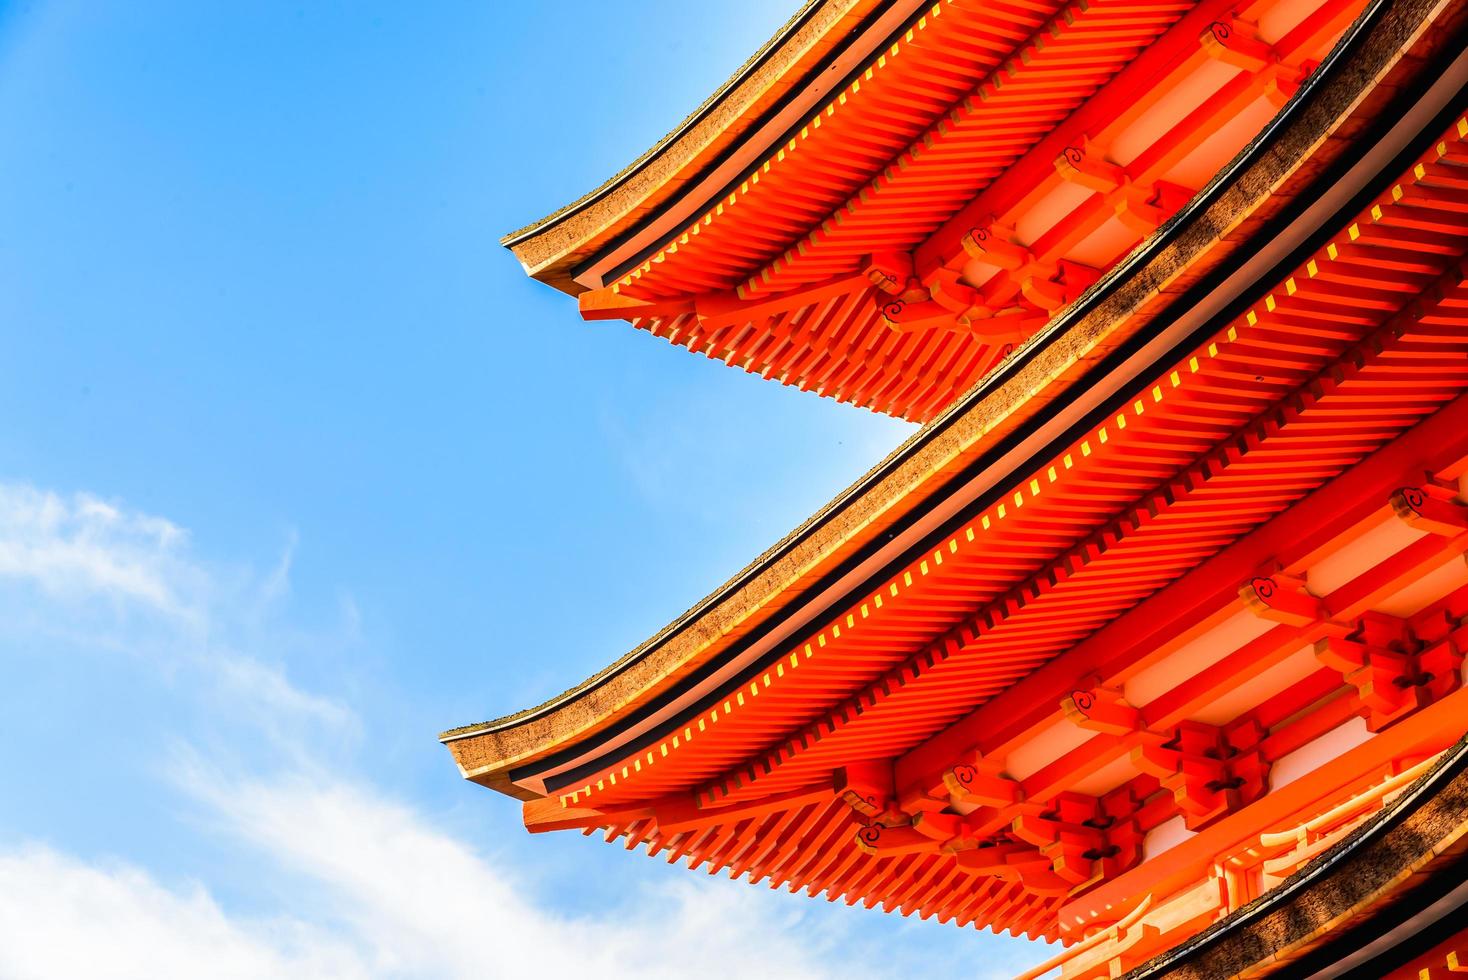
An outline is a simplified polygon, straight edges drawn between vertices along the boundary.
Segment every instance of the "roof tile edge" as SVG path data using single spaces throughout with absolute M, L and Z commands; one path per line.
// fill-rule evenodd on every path
M 663 139 L 597 188 L 539 220 L 504 236 L 500 243 L 509 248 L 530 276 L 573 296 L 584 288 L 573 281 L 571 268 L 611 238 L 636 224 L 709 166 L 726 144 L 739 139 L 757 120 L 763 109 L 787 90 L 799 86 L 827 52 L 840 41 L 842 25 L 880 5 L 883 0 L 807 0 L 800 10 L 711 96 Z

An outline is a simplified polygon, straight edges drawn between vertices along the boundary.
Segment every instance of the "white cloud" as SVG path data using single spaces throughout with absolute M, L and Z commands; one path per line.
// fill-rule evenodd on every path
M 253 889 L 278 898 L 279 910 L 268 918 L 231 910 L 214 898 L 203 868 L 185 885 L 167 885 L 136 865 L 96 864 L 34 843 L 0 848 L 0 976 L 22 980 L 203 977 L 365 977 L 484 978 L 574 974 L 613 978 L 681 978 L 700 973 L 724 977 L 791 978 L 898 973 L 890 955 L 851 930 L 802 911 L 809 907 L 749 886 L 685 874 L 660 888 L 644 888 L 596 915 L 572 917 L 557 908 L 556 893 L 579 887 L 575 872 L 548 882 L 504 855 L 487 855 L 436 827 L 432 817 L 353 772 L 315 733 L 355 726 L 355 714 L 339 701 L 300 689 L 279 668 L 222 646 L 221 632 L 273 647 L 272 633 L 258 626 L 232 631 L 231 622 L 288 595 L 293 538 L 275 569 L 247 589 L 221 586 L 220 576 L 188 553 L 186 533 L 172 523 L 82 495 L 68 497 L 0 483 L 0 597 L 9 583 L 40 591 L 43 621 L 99 605 L 118 614 L 97 620 L 109 649 L 139 645 L 133 610 L 158 613 L 212 685 L 177 685 L 180 699 L 222 701 L 232 728 L 200 733 L 209 750 L 183 743 L 156 765 L 203 811 L 205 827 L 225 849 L 223 865 L 244 866 Z M 158 630 L 150 628 L 138 664 L 164 668 L 151 654 Z M 271 744 L 273 754 L 232 750 L 240 742 Z M 47 830 L 0 827 L 11 840 Z M 345 599 L 349 631 L 357 630 L 355 606 Z
M 778 914 L 789 907 L 768 894 L 727 883 L 681 882 L 671 888 L 630 895 L 626 904 L 596 918 L 567 918 L 543 904 L 526 878 L 429 825 L 416 811 L 363 785 L 308 776 L 240 784 L 194 769 L 186 778 L 193 792 L 212 807 L 229 832 L 329 896 L 332 913 L 343 918 L 364 959 L 383 975 L 462 978 L 586 974 L 604 977 L 679 978 L 702 967 L 730 977 L 811 977 L 829 975 L 816 957 L 824 943 L 794 935 Z
M 0 484 L 0 578 L 30 583 L 54 598 L 102 597 L 177 617 L 190 617 L 196 612 L 180 590 L 196 584 L 189 568 L 178 560 L 175 552 L 185 537 L 183 530 L 163 519 L 127 512 L 84 493 L 65 497 L 24 485 Z
M 135 866 L 98 867 L 36 845 L 0 853 L 0 975 L 12 980 L 209 978 L 484 978 L 579 975 L 673 980 L 703 971 L 730 978 L 799 978 L 877 973 L 874 963 L 831 954 L 838 936 L 800 931 L 800 915 L 781 917 L 779 900 L 750 888 L 692 880 L 628 896 L 624 904 L 594 918 L 567 918 L 536 899 L 527 881 L 428 824 L 414 810 L 364 786 L 304 775 L 240 784 L 215 773 L 189 766 L 184 780 L 228 832 L 261 857 L 260 875 L 282 875 L 301 899 L 289 914 L 266 919 L 227 915 L 198 883 L 170 890 Z
M 271 605 L 287 594 L 296 538 L 292 532 L 275 566 L 263 577 L 237 572 L 221 575 L 189 553 L 189 533 L 169 520 L 128 509 L 86 493 L 63 495 L 24 484 L 0 483 L 0 588 L 36 590 L 51 614 L 40 618 L 52 632 L 63 632 L 96 648 L 121 649 L 171 671 L 183 667 L 201 675 L 224 699 L 265 709 L 258 722 L 275 730 L 288 718 L 352 729 L 356 723 L 352 711 L 337 701 L 301 691 L 289 682 L 279 665 L 235 652 L 230 643 L 231 634 L 253 634 Z M 139 616 L 153 617 L 148 630 L 138 624 Z M 37 603 L 28 600 L 26 609 L 34 614 Z
M 0 854 L 0 976 L 16 980 L 87 977 L 102 980 L 151 980 L 206 977 L 222 980 L 280 977 L 368 977 L 372 973 L 351 948 L 318 929 L 293 921 L 242 922 L 226 916 L 204 890 L 196 885 L 176 891 L 164 888 L 144 872 L 131 867 L 94 867 L 49 849 L 28 847 Z

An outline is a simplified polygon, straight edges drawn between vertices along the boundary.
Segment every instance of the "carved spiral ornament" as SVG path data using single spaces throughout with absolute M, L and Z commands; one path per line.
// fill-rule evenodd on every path
M 1091 709 L 1095 703 L 1094 692 L 1087 690 L 1076 690 L 1071 693 L 1070 697 L 1073 704 L 1080 713 L 1088 717 Z
M 882 306 L 882 313 L 887 319 L 895 321 L 901 314 L 905 308 L 905 304 L 901 299 L 892 301 Z
M 1210 26 L 1210 31 L 1215 38 L 1222 43 L 1226 43 L 1230 40 L 1232 32 L 1230 26 L 1226 23 L 1219 21 L 1215 21 Z
M 972 784 L 977 775 L 977 771 L 974 766 L 967 764 L 957 764 L 952 770 L 954 779 L 959 785 L 967 787 Z
M 873 824 L 861 828 L 858 832 L 858 839 L 864 844 L 871 847 L 876 847 L 879 842 L 882 835 L 882 827 L 877 824 Z
M 1419 511 L 1425 501 L 1425 492 L 1418 486 L 1405 486 L 1398 489 L 1397 493 L 1405 504 L 1414 511 Z
M 1256 577 L 1251 580 L 1250 585 L 1259 598 L 1266 601 L 1273 597 L 1278 587 L 1274 579 L 1267 577 Z
M 1074 146 L 1067 146 L 1064 151 L 1064 157 L 1073 165 L 1078 166 L 1084 161 L 1084 154 L 1082 149 Z

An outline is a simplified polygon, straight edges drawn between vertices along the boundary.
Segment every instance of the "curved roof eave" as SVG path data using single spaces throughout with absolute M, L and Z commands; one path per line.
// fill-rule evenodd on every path
M 1028 420 L 1056 404 L 1090 367 L 1138 333 L 1149 319 L 1184 294 L 1200 276 L 1246 246 L 1249 237 L 1239 229 L 1254 229 L 1345 152 L 1350 140 L 1329 138 L 1346 126 L 1366 123 L 1384 102 L 1368 98 L 1381 87 L 1390 91 L 1397 72 L 1423 71 L 1424 57 L 1414 46 L 1450 2 L 1411 0 L 1399 3 L 1375 2 L 1343 43 L 1269 127 L 1189 205 L 987 379 L 968 392 L 833 501 L 692 609 L 601 672 L 541 705 L 486 722 L 443 732 L 465 776 L 518 796 L 504 772 L 564 746 L 585 741 L 692 670 L 800 594 L 800 584 L 810 584 L 936 494 L 964 465 L 978 460 Z
M 641 225 L 686 188 L 692 188 L 750 133 L 763 131 L 762 121 L 788 94 L 804 88 L 813 76 L 825 69 L 828 56 L 853 34 L 852 26 L 882 8 L 902 5 L 902 0 L 807 0 L 791 19 L 696 110 L 646 152 L 594 190 L 549 215 L 501 238 L 531 276 L 573 296 L 585 287 L 575 281 L 576 268 L 605 245 Z M 747 150 L 755 154 L 778 138 L 778 134 Z

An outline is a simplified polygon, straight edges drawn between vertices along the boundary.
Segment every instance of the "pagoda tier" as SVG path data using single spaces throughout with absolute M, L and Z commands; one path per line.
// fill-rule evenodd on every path
M 1180 883 L 1293 824 L 1441 750 L 1462 734 L 1468 693 L 1456 698 L 1468 605 L 1468 515 L 1458 481 L 1468 469 L 1468 210 L 1447 185 L 1468 179 L 1467 118 L 1320 248 L 1237 317 L 1143 385 L 1134 398 L 813 632 L 645 740 L 545 783 L 554 796 L 525 806 L 530 830 L 582 826 L 691 864 L 830 897 L 1055 938 L 1152 889 L 1164 870 Z M 1161 831 L 1189 855 L 1127 871 Z M 1270 768 L 1309 771 L 1311 761 L 1336 762 L 1293 793 L 1270 780 Z M 1088 822 L 1125 828 L 1125 834 L 1083 831 Z M 1352 745 L 1337 761 L 1316 744 Z M 1114 865 L 1093 856 L 1121 847 Z M 1075 851 L 1049 845 L 1073 835 Z
M 966 198 L 915 195 L 914 168 L 887 168 L 838 228 L 807 228 L 806 246 L 779 253 L 730 245 L 759 208 L 814 214 L 840 189 L 842 151 L 866 152 L 857 119 L 968 134 L 907 84 L 961 90 L 975 66 L 1001 19 L 1021 43 L 1011 6 L 954 2 L 931 7 L 870 74 L 698 234 L 582 297 L 582 308 L 657 319 L 739 316 L 832 277 L 890 297 L 883 336 L 989 342 L 945 324 L 903 330 L 902 315 L 992 284 L 1017 306 L 1046 294 L 1035 268 L 1117 224 L 1129 231 L 1078 291 L 1060 291 L 1004 363 L 871 474 L 704 603 L 604 673 L 538 709 L 443 735 L 465 776 L 520 799 L 529 831 L 576 829 L 660 858 L 778 889 L 1063 943 L 1049 969 L 1087 979 L 1235 956 L 1240 974 L 1284 971 L 1287 959 L 1253 956 L 1256 919 L 1279 908 L 1302 964 L 1344 951 L 1341 923 L 1427 893 L 1414 878 L 1383 878 L 1377 896 L 1323 917 L 1279 905 L 1346 853 L 1368 854 L 1402 821 L 1429 820 L 1467 765 L 1468 515 L 1468 2 L 1372 4 L 1331 49 L 1352 9 L 1308 2 L 1228 8 L 1096 2 L 1061 16 L 1026 4 L 1048 40 L 1001 67 L 1060 108 L 989 175 L 963 166 Z M 1468 817 L 1461 813 L 1439 849 L 1410 867 L 1439 869 L 1468 846 Z M 1178 180 L 1188 166 L 1203 167 L 1176 197 L 1137 195 L 1139 184 Z M 1078 23 L 1123 38 L 1088 62 Z M 829 182 L 795 180 L 814 160 L 829 164 Z M 822 309 L 855 308 L 848 293 L 830 292 Z M 970 235 L 975 207 L 996 218 Z
M 933 417 L 1074 301 L 1222 170 L 1289 98 L 1365 4 L 1363 0 L 1202 0 L 1074 0 L 944 0 L 921 11 L 810 114 L 694 216 L 622 272 L 595 277 L 602 284 L 579 295 L 587 319 L 625 319 L 659 337 L 767 378 L 919 422 Z

